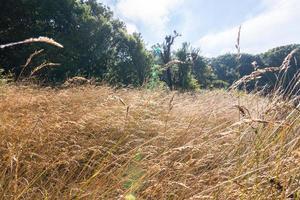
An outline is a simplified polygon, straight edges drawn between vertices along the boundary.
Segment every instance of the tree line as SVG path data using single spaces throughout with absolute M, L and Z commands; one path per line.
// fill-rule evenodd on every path
M 12 74 L 15 80 L 26 78 L 34 66 L 49 60 L 62 65 L 55 67 L 46 67 L 35 74 L 35 79 L 44 84 L 59 84 L 74 76 L 80 76 L 106 82 L 113 85 L 128 86 L 128 85 L 153 87 L 166 86 L 171 89 L 186 90 L 194 90 L 200 88 L 226 88 L 241 77 L 251 74 L 255 70 L 273 66 L 280 66 L 286 55 L 295 48 L 299 48 L 299 45 L 291 45 L 279 47 L 259 55 L 242 54 L 238 56 L 234 54 L 228 54 L 213 58 L 206 58 L 202 56 L 199 48 L 192 47 L 188 42 L 183 43 L 180 49 L 174 50 L 173 46 L 180 34 L 176 31 L 162 39 L 162 43 L 153 45 L 151 49 L 147 49 L 140 33 L 128 34 L 125 23 L 114 17 L 112 11 L 106 6 L 96 0 L 22 0 L 10 1 L 0 0 L 0 44 L 4 44 L 34 37 L 45 36 L 53 39 L 64 45 L 64 49 L 59 49 L 42 44 L 34 44 L 17 46 L 0 50 L 0 71 Z M 300 57 L 298 52 L 292 62 L 288 75 L 287 80 L 292 79 L 299 68 L 298 61 Z M 267 74 L 254 84 L 262 85 L 275 81 L 277 75 Z M 24 69 L 27 58 L 38 49 L 45 49 L 39 56 L 32 59 L 28 68 Z M 253 84 L 247 85 L 248 89 L 254 88 Z

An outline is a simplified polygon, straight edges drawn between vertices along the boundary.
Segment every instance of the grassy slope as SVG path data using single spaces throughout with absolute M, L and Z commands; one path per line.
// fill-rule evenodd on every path
M 240 95 L 241 114 L 235 106 L 238 101 L 237 93 L 219 91 L 203 92 L 199 94 L 184 94 L 131 90 L 122 90 L 114 91 L 107 87 L 87 87 L 59 90 L 7 86 L 0 89 L 0 199 L 151 199 L 285 199 L 289 195 L 295 195 L 300 186 L 300 141 L 300 112 L 290 107 L 287 103 L 261 98 L 256 95 Z

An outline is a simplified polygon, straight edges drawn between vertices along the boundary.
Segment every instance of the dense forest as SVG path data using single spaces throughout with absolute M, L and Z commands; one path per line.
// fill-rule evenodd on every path
M 179 49 L 173 49 L 178 37 L 183 37 L 178 30 L 162 39 L 162 43 L 154 45 L 147 49 L 140 33 L 128 34 L 125 23 L 115 18 L 112 11 L 106 6 L 94 0 L 19 0 L 17 1 L 1 1 L 0 26 L 0 44 L 4 44 L 42 36 L 52 38 L 65 47 L 60 49 L 44 44 L 31 44 L 0 49 L 0 69 L 4 75 L 10 75 L 15 80 L 22 80 L 28 78 L 33 68 L 49 61 L 60 64 L 60 66 L 46 67 L 34 74 L 34 79 L 43 84 L 59 84 L 70 78 L 77 76 L 121 86 L 144 86 L 152 88 L 165 85 L 171 89 L 190 90 L 201 88 L 225 88 L 233 84 L 236 80 L 257 70 L 269 67 L 279 67 L 287 55 L 293 50 L 300 47 L 300 45 L 289 45 L 275 48 L 259 55 L 241 54 L 227 54 L 214 58 L 206 58 L 202 56 L 199 48 L 193 47 L 187 42 L 183 43 Z M 273 73 L 267 73 L 245 87 L 250 90 L 254 88 L 254 85 L 264 87 L 267 83 L 270 89 L 275 84 L 277 75 Z M 291 62 L 286 80 L 286 87 L 299 68 L 300 53 L 296 52 Z M 25 70 L 24 65 L 29 57 L 38 50 L 44 50 L 32 59 Z

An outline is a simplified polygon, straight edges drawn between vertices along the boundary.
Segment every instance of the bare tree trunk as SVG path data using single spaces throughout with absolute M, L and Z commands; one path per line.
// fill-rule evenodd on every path
M 169 66 L 166 71 L 167 81 L 168 87 L 169 85 L 170 90 L 173 90 L 173 85 L 172 74 L 171 69 Z

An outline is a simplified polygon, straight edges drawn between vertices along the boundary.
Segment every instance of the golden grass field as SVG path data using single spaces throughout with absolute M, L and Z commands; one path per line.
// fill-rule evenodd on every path
M 104 86 L 94 87 L 90 86 L 62 89 L 41 88 L 30 86 L 0 86 L 0 199 L 110 199 L 140 200 L 187 199 L 191 200 L 202 199 L 300 199 L 300 110 L 288 102 L 280 101 L 279 97 L 261 97 L 257 94 L 249 94 L 217 90 L 192 93 L 184 93 L 161 91 L 148 91 L 144 89 L 121 89 L 117 90 Z

